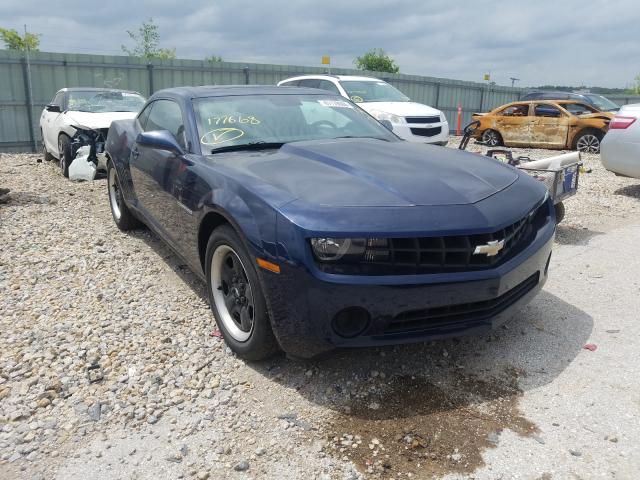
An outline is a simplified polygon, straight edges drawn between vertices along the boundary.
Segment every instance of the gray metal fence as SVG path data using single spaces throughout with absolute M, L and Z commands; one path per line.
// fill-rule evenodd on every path
M 134 90 L 147 96 L 160 89 L 176 86 L 218 84 L 253 84 L 272 85 L 289 76 L 307 73 L 326 73 L 326 68 L 296 66 L 221 62 L 217 63 L 189 60 L 152 61 L 135 57 L 35 52 L 30 54 L 32 97 L 29 93 L 26 59 L 21 52 L 0 50 L 0 151 L 36 151 L 40 143 L 39 118 L 44 106 L 50 102 L 57 90 L 64 87 L 113 87 Z M 458 105 L 462 110 L 462 124 L 469 123 L 471 112 L 486 111 L 519 98 L 523 89 L 464 81 L 412 75 L 372 73 L 394 85 L 414 101 L 430 105 L 443 111 L 447 117 L 451 128 L 455 130 Z M 363 74 L 353 69 L 331 68 L 331 74 Z

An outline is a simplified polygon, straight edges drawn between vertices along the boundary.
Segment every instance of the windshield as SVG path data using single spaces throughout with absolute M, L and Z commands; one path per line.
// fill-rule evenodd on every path
M 67 110 L 71 111 L 94 112 L 138 112 L 145 103 L 145 99 L 140 95 L 135 93 L 112 91 L 70 91 L 68 94 Z
M 279 144 L 298 141 L 330 139 L 347 137 L 362 138 L 377 138 L 389 141 L 398 140 L 392 133 L 365 112 L 343 98 L 331 95 L 302 95 L 279 94 L 275 95 L 256 95 L 198 98 L 193 101 L 203 153 L 207 154 L 216 150 L 230 147 L 255 144 Z
M 347 93 L 350 99 L 355 103 L 368 102 L 408 102 L 410 99 L 394 87 L 383 81 L 367 81 L 341 80 L 340 83 Z
M 615 111 L 619 110 L 620 106 L 603 96 L 600 95 L 590 94 L 585 95 L 596 107 L 602 111 L 608 111 L 615 110 Z

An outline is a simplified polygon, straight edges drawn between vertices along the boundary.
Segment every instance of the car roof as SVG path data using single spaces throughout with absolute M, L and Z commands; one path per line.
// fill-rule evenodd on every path
M 289 95 L 293 94 L 318 95 L 333 95 L 333 93 L 317 89 L 301 87 L 286 87 L 286 88 L 274 86 L 236 85 L 226 85 L 224 86 L 192 86 L 168 88 L 154 93 L 151 98 L 170 95 L 175 97 L 192 98 L 227 96 L 262 95 Z
M 376 82 L 383 81 L 378 78 L 365 76 L 343 75 L 319 74 L 309 74 L 307 75 L 302 75 L 294 77 L 287 78 L 281 81 L 292 81 L 306 79 L 332 79 L 343 80 L 362 81 L 367 81 Z
M 114 92 L 118 92 L 140 94 L 139 92 L 131 90 L 118 89 L 112 88 L 88 87 L 66 87 L 59 90 L 59 92 L 66 92 L 89 91 L 95 91 Z
M 578 100 L 564 100 L 542 99 L 536 99 L 532 100 L 524 100 L 516 101 L 501 105 L 492 110 L 492 111 L 501 109 L 509 107 L 509 106 L 527 104 L 554 104 L 562 106 L 568 104 L 579 104 L 588 105 L 588 103 L 584 101 Z

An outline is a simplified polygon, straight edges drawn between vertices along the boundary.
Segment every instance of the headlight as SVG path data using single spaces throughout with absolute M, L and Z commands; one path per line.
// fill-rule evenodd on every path
M 365 238 L 312 238 L 311 243 L 314 253 L 319 260 L 324 261 L 336 261 L 346 256 L 358 256 L 365 252 Z
M 388 240 L 385 238 L 311 238 L 311 244 L 313 252 L 317 259 L 323 262 L 334 262 L 340 260 L 346 262 L 373 261 L 386 259 L 389 257 Z
M 378 110 L 371 110 L 369 113 L 375 118 L 379 121 L 387 120 L 394 124 L 398 124 L 405 123 L 405 121 L 402 117 L 389 113 Z
M 446 123 L 447 121 L 446 117 L 441 111 L 440 116 L 440 120 L 442 123 Z

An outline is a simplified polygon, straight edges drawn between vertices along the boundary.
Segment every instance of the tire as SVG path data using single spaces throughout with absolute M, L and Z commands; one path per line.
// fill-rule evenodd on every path
M 58 140 L 59 163 L 62 174 L 66 178 L 68 178 L 69 174 L 68 172 L 69 166 L 72 160 L 71 155 L 71 141 L 69 137 L 65 134 L 60 134 Z
M 566 211 L 563 202 L 559 202 L 559 203 L 554 205 L 556 218 L 556 225 L 558 225 L 564 219 Z
M 487 146 L 493 147 L 497 146 L 501 146 L 503 143 L 500 133 L 495 130 L 488 129 L 483 132 L 481 139 L 482 143 Z
M 206 252 L 206 276 L 211 308 L 217 324 L 227 345 L 239 356 L 247 360 L 261 360 L 279 351 L 279 347 L 273 334 L 264 296 L 254 261 L 248 254 L 237 233 L 229 225 L 222 225 L 214 230 L 209 239 Z
M 129 231 L 138 228 L 142 226 L 141 222 L 136 218 L 126 204 L 121 189 L 117 171 L 110 160 L 107 162 L 107 185 L 109 201 L 112 216 L 118 228 L 122 231 Z
M 44 141 L 44 136 L 42 135 L 43 139 L 42 142 L 42 151 L 43 157 L 45 161 L 52 161 L 54 158 L 52 154 L 47 150 L 46 145 Z M 42 134 L 42 130 L 41 133 Z
M 600 144 L 603 137 L 602 132 L 593 129 L 589 129 L 579 133 L 576 137 L 574 141 L 574 149 L 582 152 L 587 153 L 596 154 L 600 152 Z

